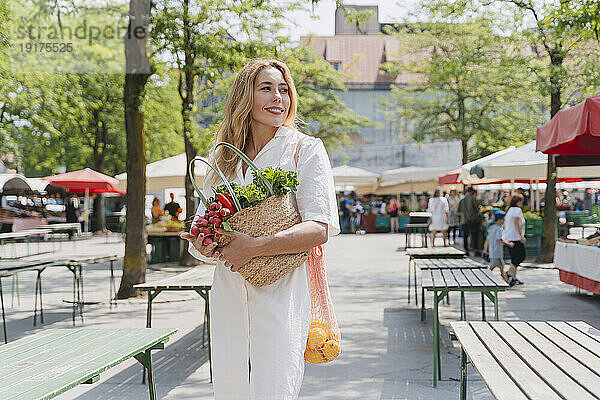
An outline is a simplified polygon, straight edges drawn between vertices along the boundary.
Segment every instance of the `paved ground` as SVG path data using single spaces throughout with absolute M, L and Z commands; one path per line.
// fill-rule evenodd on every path
M 358 236 L 345 235 L 332 238 L 326 252 L 330 285 L 343 338 L 343 354 L 329 366 L 307 366 L 300 398 L 313 400 L 362 399 L 445 399 L 458 397 L 458 350 L 448 341 L 446 329 L 450 322 L 459 318 L 458 295 L 451 297 L 451 305 L 442 305 L 440 311 L 443 344 L 442 361 L 443 378 L 436 390 L 431 387 L 432 363 L 432 324 L 430 311 L 427 321 L 421 323 L 419 311 L 413 304 L 407 304 L 407 257 L 398 248 L 403 246 L 404 235 L 379 234 Z M 162 293 L 154 302 L 153 327 L 175 327 L 180 330 L 164 350 L 156 352 L 154 357 L 158 392 L 161 399 L 212 399 L 206 348 L 199 345 L 202 329 L 203 300 L 193 292 Z M 558 281 L 558 272 L 549 266 L 522 269 L 519 276 L 525 284 L 500 295 L 500 319 L 563 320 L 583 320 L 600 328 L 600 298 L 582 294 L 577 296 L 573 288 Z M 43 276 L 45 325 L 36 328 L 32 327 L 33 294 L 35 273 L 24 273 L 20 275 L 21 302 L 11 307 L 10 279 L 4 279 L 4 295 L 7 311 L 9 340 L 13 340 L 50 327 L 71 328 L 71 274 L 65 267 L 46 270 Z M 146 298 L 119 301 L 118 307 L 109 308 L 109 273 L 108 264 L 85 267 L 84 276 L 86 302 L 96 303 L 86 306 L 83 324 L 77 319 L 77 326 L 144 327 L 145 323 Z M 79 386 L 58 398 L 63 399 L 148 399 L 147 388 L 141 384 L 141 368 L 136 361 L 129 361 L 102 374 L 99 383 Z M 77 254 L 123 254 L 123 244 L 116 238 L 79 241 L 74 245 L 65 243 L 58 254 L 39 255 L 33 258 L 52 258 Z M 469 370 L 469 399 L 491 399 L 491 395 L 474 370 Z M 468 318 L 480 318 L 480 296 L 467 294 Z M 165 277 L 183 271 L 175 266 L 148 270 L 147 280 Z M 431 310 L 431 296 L 427 297 L 427 307 Z M 119 278 L 121 265 L 119 261 L 117 271 Z

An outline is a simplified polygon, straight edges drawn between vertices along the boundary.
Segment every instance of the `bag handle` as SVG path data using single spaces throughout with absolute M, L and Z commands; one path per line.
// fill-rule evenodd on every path
M 198 161 L 205 163 L 211 170 L 225 182 L 228 182 L 224 177 L 221 172 L 215 169 L 208 161 L 203 158 L 199 157 L 194 157 L 190 162 L 188 168 L 191 179 L 192 186 L 193 186 L 196 192 L 207 209 L 210 207 L 208 201 L 203 194 L 201 189 L 198 186 L 195 181 L 195 177 L 194 172 L 195 162 Z M 236 208 L 238 205 L 236 203 Z
M 222 172 L 217 164 L 215 164 L 216 169 L 207 161 L 200 157 L 195 157 L 190 163 L 188 167 L 192 184 L 206 208 L 209 207 L 208 201 L 202 193 L 200 189 L 197 185 L 194 178 L 194 167 L 196 161 L 200 161 L 206 164 L 221 180 L 227 188 L 231 196 L 235 206 L 239 210 L 243 209 L 231 185 Z M 227 142 L 218 142 L 213 149 L 213 154 L 219 146 L 226 146 L 232 150 L 253 169 L 255 176 L 259 177 L 265 185 L 271 195 L 275 195 L 271 183 L 262 174 L 256 165 L 241 151 L 238 148 Z

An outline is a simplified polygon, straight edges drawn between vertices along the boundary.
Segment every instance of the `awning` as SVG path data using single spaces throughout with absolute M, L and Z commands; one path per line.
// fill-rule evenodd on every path
M 569 108 L 561 110 L 547 123 L 537 128 L 536 139 L 537 145 L 536 149 L 547 154 L 585 155 L 600 154 L 600 96 L 595 96 L 587 99 L 583 102 Z
M 533 181 L 545 182 L 547 174 L 547 159 L 548 155 L 536 150 L 536 141 L 533 141 L 517 148 L 513 151 L 500 156 L 488 162 L 479 164 L 483 172 L 483 178 L 492 181 L 511 181 L 525 183 Z M 600 167 L 592 167 L 585 166 L 581 167 L 561 167 L 557 168 L 557 177 L 560 182 L 572 182 L 580 180 L 583 178 L 596 178 L 600 177 Z
M 474 168 L 483 163 L 488 162 L 507 153 L 513 152 L 516 146 L 509 146 L 508 148 L 495 152 L 489 155 L 465 164 L 460 168 L 448 172 L 438 177 L 438 182 L 440 185 L 463 184 L 474 184 L 487 183 L 482 178 L 476 175 Z
M 150 192 L 162 192 L 163 190 L 177 188 L 185 188 L 185 179 L 187 167 L 187 161 L 185 152 L 171 157 L 148 164 L 146 168 L 146 190 Z M 207 167 L 204 163 L 197 162 L 194 169 L 196 182 L 202 188 L 204 177 L 206 173 Z M 114 176 L 119 182 L 119 186 L 122 190 L 127 188 L 127 172 Z
M 436 185 L 439 176 L 447 172 L 448 168 L 443 168 L 435 167 L 437 168 L 415 167 L 405 167 L 396 169 L 388 170 L 383 172 L 380 179 L 380 187 L 390 186 L 413 182 L 423 182 L 436 181 Z
M 27 180 L 23 175 L 17 174 L 0 174 L 0 193 L 5 194 L 15 194 L 28 193 L 32 191 L 32 190 Z

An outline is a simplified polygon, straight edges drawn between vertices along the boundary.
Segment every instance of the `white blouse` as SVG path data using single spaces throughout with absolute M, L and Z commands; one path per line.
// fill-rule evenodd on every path
M 215 399 L 296 399 L 301 387 L 304 368 L 303 356 L 310 322 L 310 284 L 306 263 L 273 284 L 260 288 L 255 287 L 245 281 L 240 274 L 231 272 L 220 260 L 215 269 L 213 288 L 210 293 L 211 337 Z M 273 138 L 262 148 L 253 161 L 260 169 L 268 166 L 297 171 L 299 183 L 296 195 L 291 196 L 304 222 L 310 220 L 326 223 L 330 237 L 340 232 L 334 183 L 329 158 L 321 140 L 281 126 Z M 248 168 L 243 175 L 241 160 L 237 166 L 234 182 L 244 185 L 252 182 L 252 169 Z M 296 168 L 294 154 L 298 141 L 303 137 Z M 191 244 L 189 250 L 192 255 L 201 260 L 206 260 Z M 213 195 L 209 187 L 203 190 L 207 198 Z M 204 214 L 204 207 L 201 203 L 196 214 Z

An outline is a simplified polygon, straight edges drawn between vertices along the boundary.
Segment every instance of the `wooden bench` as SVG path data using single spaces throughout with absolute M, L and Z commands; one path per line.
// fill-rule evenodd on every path
M 499 322 L 452 322 L 453 337 L 459 341 L 461 346 L 461 356 L 460 399 L 465 400 L 467 396 L 467 357 L 488 387 L 494 398 L 501 400 L 542 399 L 591 400 L 600 398 L 600 331 L 583 322 L 548 322 L 503 321 Z
M 414 264 L 414 259 L 452 259 L 456 258 L 461 259 L 466 255 L 464 251 L 451 247 L 433 247 L 429 248 L 410 248 L 406 249 L 406 253 L 409 257 L 408 270 L 408 302 L 410 305 L 411 299 L 411 263 L 413 268 L 415 299 L 416 304 L 418 307 L 417 286 L 417 274 L 416 269 L 418 268 Z
M 480 269 L 486 267 L 481 263 L 465 257 L 461 258 L 456 257 L 444 258 L 436 257 L 438 258 L 422 258 L 413 260 L 414 280 L 415 304 L 418 306 L 417 292 L 417 269 L 464 269 L 462 268 L 471 269 Z M 422 320 L 424 320 L 425 310 L 424 301 L 423 303 L 425 289 L 422 286 L 421 291 L 421 304 Z M 450 296 L 447 294 L 446 299 L 448 306 L 450 303 Z M 464 294 L 461 295 L 461 300 L 464 300 Z
M 423 290 L 432 291 L 434 295 L 433 302 L 433 331 L 434 341 L 433 386 L 437 387 L 437 380 L 441 378 L 441 365 L 440 346 L 438 305 L 451 291 L 456 291 L 461 293 L 461 319 L 466 319 L 466 309 L 464 297 L 464 292 L 477 292 L 481 293 L 482 314 L 482 319 L 486 320 L 485 309 L 485 297 L 487 297 L 494 303 L 494 317 L 498 321 L 498 292 L 506 290 L 509 285 L 486 268 L 451 268 L 441 269 L 431 268 L 429 269 L 421 269 L 421 281 Z M 424 319 L 424 305 L 422 308 L 422 319 Z
M 53 398 L 81 384 L 90 384 L 98 381 L 101 373 L 118 364 L 131 358 L 135 358 L 147 368 L 150 399 L 157 399 L 152 363 L 151 350 L 163 349 L 170 336 L 175 333 L 176 329 L 114 328 L 49 329 L 26 337 L 0 347 L 0 399 L 48 399 Z
M 15 232 L 0 233 L 0 259 L 16 259 L 28 256 L 43 254 L 39 246 L 39 240 L 38 243 L 38 253 L 32 254 L 30 247 L 30 239 L 37 237 L 42 237 L 50 233 L 50 230 L 38 228 L 34 229 Z M 27 245 L 27 255 L 23 255 L 19 256 L 17 253 L 17 249 L 16 244 L 18 240 L 23 240 Z M 13 243 L 13 256 L 9 257 L 3 253 L 9 243 Z
M 148 299 L 146 327 L 151 329 L 152 323 L 152 302 L 161 292 L 168 291 L 195 291 L 203 298 L 205 303 L 204 312 L 204 322 L 202 334 L 202 343 L 206 345 L 208 338 L 208 350 L 210 377 L 210 382 L 212 382 L 212 364 L 210 340 L 210 311 L 209 292 L 212 287 L 214 271 L 214 265 L 207 267 L 196 267 L 177 275 L 160 280 L 139 284 L 134 286 L 136 289 L 143 290 L 148 292 Z

